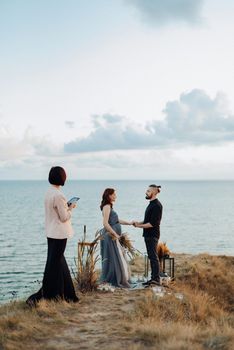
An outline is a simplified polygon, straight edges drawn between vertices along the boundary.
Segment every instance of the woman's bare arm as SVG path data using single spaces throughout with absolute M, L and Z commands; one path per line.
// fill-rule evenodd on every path
M 103 224 L 104 228 L 105 228 L 112 238 L 113 239 L 118 239 L 119 237 L 117 233 L 113 230 L 108 221 L 109 221 L 110 212 L 111 208 L 110 205 L 105 205 L 102 210 L 103 216 Z
M 131 225 L 134 223 L 132 222 L 127 221 L 120 219 L 119 219 L 119 223 L 122 225 Z

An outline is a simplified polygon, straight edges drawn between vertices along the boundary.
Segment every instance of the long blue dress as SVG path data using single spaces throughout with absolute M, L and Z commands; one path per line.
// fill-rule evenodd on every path
M 101 241 L 101 246 L 102 268 L 101 281 L 110 283 L 114 286 L 124 288 L 129 288 L 130 286 L 129 281 L 130 277 L 128 265 L 121 245 L 118 240 L 113 240 L 104 227 L 102 230 L 103 239 Z M 119 235 L 121 235 L 121 225 L 120 225 L 117 213 L 111 208 L 110 214 L 108 222 L 115 232 Z

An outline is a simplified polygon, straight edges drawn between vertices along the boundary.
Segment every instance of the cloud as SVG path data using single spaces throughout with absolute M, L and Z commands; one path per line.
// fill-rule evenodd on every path
M 64 145 L 64 151 L 68 153 L 87 152 L 93 152 L 113 150 L 122 150 L 158 148 L 164 148 L 168 146 L 180 147 L 183 145 L 203 145 L 214 144 L 234 140 L 234 116 L 228 110 L 225 95 L 218 93 L 213 100 L 202 90 L 195 89 L 190 92 L 181 94 L 179 100 L 175 101 L 169 101 L 166 105 L 164 110 L 165 118 L 163 121 L 152 120 L 142 127 L 129 121 L 121 116 L 107 114 L 93 117 L 93 130 L 87 137 L 76 139 Z
M 189 146 L 188 142 L 183 140 L 180 144 L 184 147 L 175 147 L 167 141 L 167 146 L 154 148 L 150 147 L 138 147 L 139 140 L 132 138 L 132 144 L 129 142 L 131 149 L 112 149 L 112 151 L 65 153 L 60 145 L 56 146 L 49 136 L 37 136 L 31 128 L 27 129 L 21 138 L 17 138 L 7 127 L 0 126 L 0 179 L 46 179 L 50 167 L 54 165 L 63 165 L 68 172 L 70 179 L 138 179 L 154 178 L 158 179 L 215 178 L 230 178 L 234 170 L 234 164 L 233 160 L 230 156 L 234 151 L 234 142 L 229 142 L 218 146 L 214 143 L 212 147 L 208 144 L 199 147 Z M 139 126 L 131 124 L 123 117 L 105 115 L 101 117 L 96 116 L 92 119 L 102 128 L 112 129 L 114 131 L 119 128 L 140 135 Z M 155 137 L 155 131 L 151 121 L 144 129 L 146 133 L 151 134 L 150 143 Z M 185 129 L 186 122 L 181 123 L 181 118 L 177 119 L 179 129 Z M 221 107 L 224 101 L 220 96 L 218 106 L 223 111 L 225 106 Z M 165 125 L 161 122 L 156 125 L 166 129 Z M 218 125 L 214 124 L 212 129 L 216 130 Z
M 11 129 L 5 125 L 1 124 L 0 127 L 0 166 L 3 166 L 15 163 L 28 162 L 34 161 L 34 159 L 48 158 L 50 157 L 52 158 L 57 156 L 63 154 L 63 149 L 61 145 L 57 145 L 53 142 L 49 136 L 37 136 L 32 128 L 28 127 L 22 136 L 23 137 L 17 137 Z
M 37 136 L 33 128 L 29 127 L 28 127 L 25 132 L 23 138 L 23 142 L 30 146 L 32 151 L 32 154 L 39 156 L 51 157 L 55 157 L 59 155 L 63 152 L 61 145 L 57 145 L 49 135 Z
M 78 152 L 91 152 L 121 149 L 130 149 L 143 148 L 149 146 L 153 146 L 152 134 L 145 129 L 141 129 L 136 125 L 126 124 L 125 126 L 125 121 L 123 117 L 115 115 L 110 115 L 106 114 L 101 116 L 94 116 L 93 121 L 94 131 L 89 134 L 86 138 L 79 138 L 69 143 L 65 144 L 64 148 L 65 152 L 71 153 Z
M 75 122 L 73 121 L 65 121 L 65 124 L 68 128 L 73 129 L 75 126 Z
M 24 159 L 31 154 L 31 148 L 24 140 L 20 139 L 20 140 L 15 137 L 14 136 L 9 128 L 5 125 L 0 125 L 0 160 L 1 164 L 3 164 L 8 163 L 13 161 L 17 161 L 20 159 Z
M 188 93 L 183 93 L 178 101 L 172 101 L 167 103 L 164 112 L 166 116 L 164 122 L 159 124 L 155 121 L 149 124 L 152 129 L 158 132 L 165 143 L 209 144 L 229 141 L 233 140 L 234 134 L 234 115 L 229 112 L 225 95 L 218 93 L 214 99 L 211 98 L 202 90 L 195 89 Z
M 53 165 L 62 164 L 66 165 L 68 161 L 73 156 L 65 155 L 63 149 L 63 143 L 59 144 L 55 143 L 50 135 L 39 135 L 30 127 L 27 128 L 22 135 L 18 136 L 10 127 L 0 123 L 0 179 L 46 179 L 48 171 Z
M 204 0 L 141 0 L 125 0 L 125 2 L 135 7 L 140 13 L 144 21 L 151 24 L 156 25 L 160 25 L 171 22 L 178 22 L 197 23 L 201 22 L 201 11 Z
M 184 93 L 176 100 L 167 102 L 164 109 L 165 120 L 152 120 L 142 126 L 122 116 L 106 114 L 100 116 L 96 115 L 92 117 L 93 126 L 88 136 L 76 139 L 64 145 L 62 143 L 56 144 L 50 135 L 39 135 L 29 126 L 21 137 L 16 136 L 10 128 L 0 123 L 0 165 L 1 171 L 0 178 L 44 178 L 51 166 L 55 164 L 61 164 L 68 170 L 72 178 L 114 178 L 145 178 L 153 172 L 158 177 L 175 178 L 190 178 L 194 176 L 202 178 L 216 176 L 222 178 L 230 177 L 234 166 L 233 159 L 228 155 L 233 154 L 234 146 L 234 117 L 228 109 L 228 104 L 224 95 L 219 93 L 213 98 L 203 91 L 195 89 L 189 92 Z

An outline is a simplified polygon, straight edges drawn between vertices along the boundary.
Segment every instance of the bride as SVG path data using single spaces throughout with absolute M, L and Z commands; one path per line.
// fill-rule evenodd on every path
M 104 227 L 102 231 L 103 238 L 101 241 L 102 270 L 101 279 L 102 282 L 108 282 L 114 286 L 119 287 L 129 288 L 130 286 L 129 282 L 130 276 L 128 264 L 126 258 L 119 240 L 121 233 L 121 225 L 132 225 L 132 223 L 119 219 L 117 213 L 113 209 L 113 204 L 117 198 L 115 189 L 107 188 L 104 192 L 102 197 L 102 201 L 100 207 L 102 211 L 103 219 L 103 225 Z

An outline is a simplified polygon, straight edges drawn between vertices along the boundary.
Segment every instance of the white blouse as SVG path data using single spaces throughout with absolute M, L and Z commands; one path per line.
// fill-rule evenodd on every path
M 68 207 L 66 198 L 61 191 L 53 186 L 51 186 L 48 190 L 46 194 L 44 203 L 45 205 L 45 230 L 47 238 L 63 239 L 72 237 L 74 233 L 71 223 L 71 211 Z

